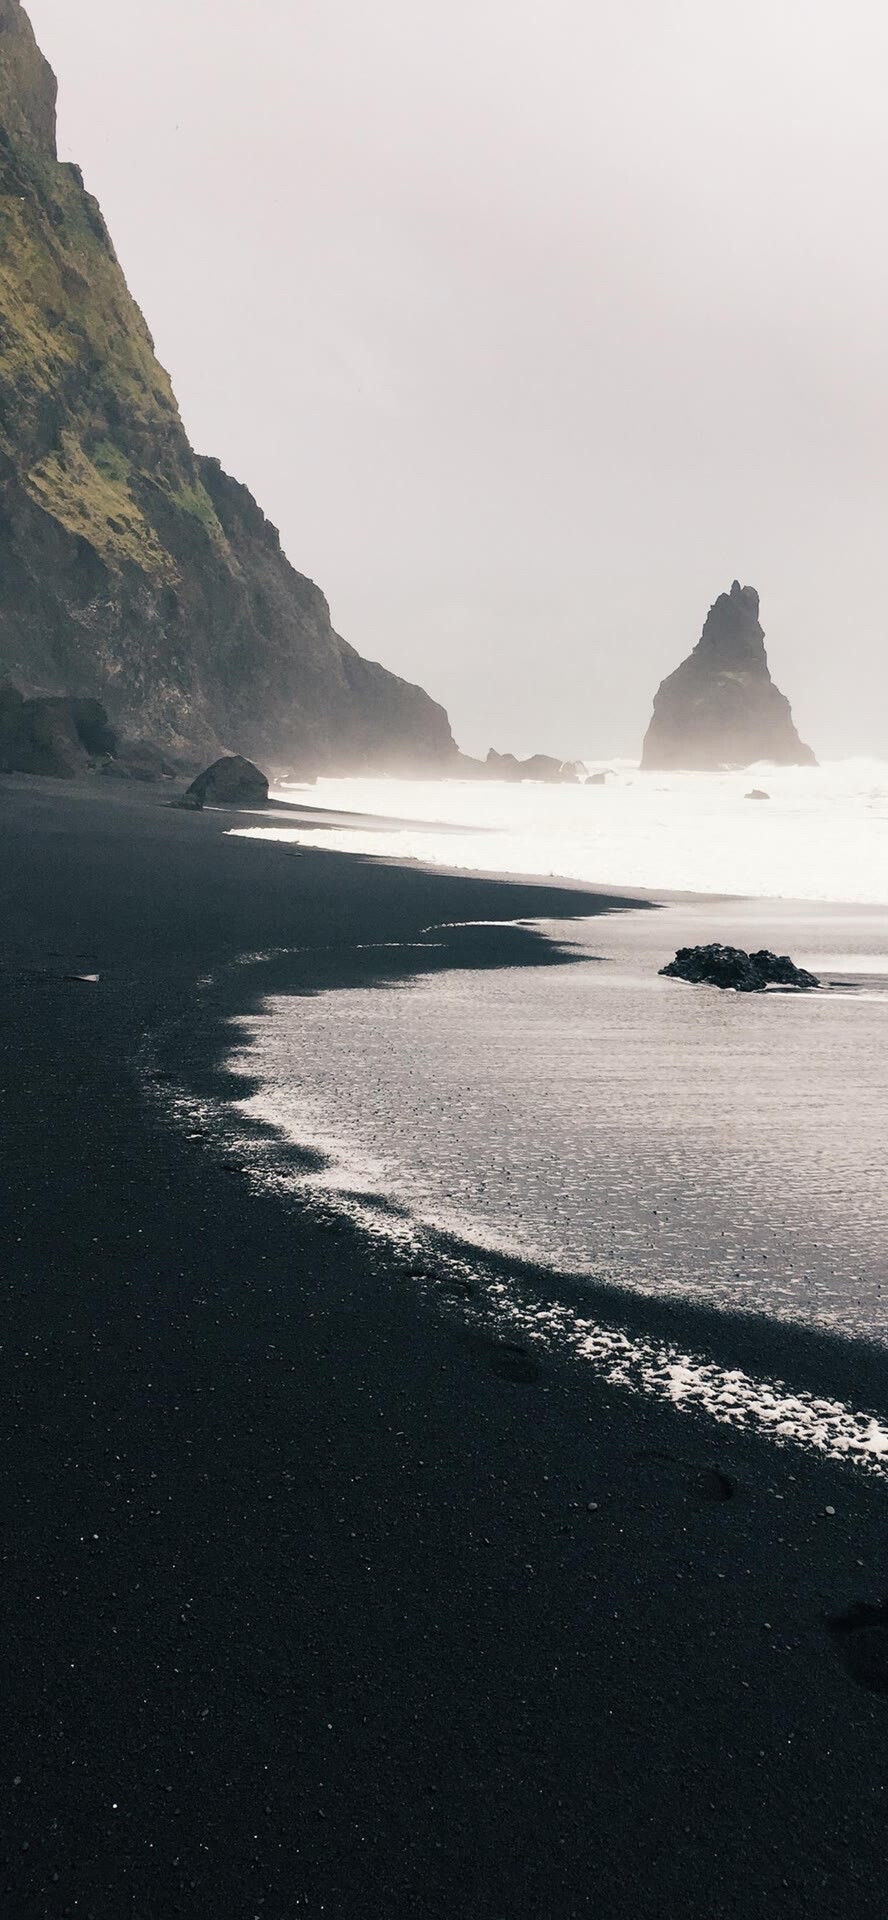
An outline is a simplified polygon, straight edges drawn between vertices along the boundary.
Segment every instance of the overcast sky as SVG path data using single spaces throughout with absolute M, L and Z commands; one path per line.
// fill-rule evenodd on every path
M 26 0 L 39 38 L 60 79 L 60 152 L 81 162 L 174 382 L 190 437 L 254 489 L 296 565 L 325 588 L 338 629 L 364 652 L 423 684 L 447 705 L 461 745 L 559 753 L 637 753 L 657 683 L 696 642 L 709 602 L 737 576 L 759 587 L 773 673 L 819 754 L 888 753 L 888 11 L 882 0 L 419 0 Z

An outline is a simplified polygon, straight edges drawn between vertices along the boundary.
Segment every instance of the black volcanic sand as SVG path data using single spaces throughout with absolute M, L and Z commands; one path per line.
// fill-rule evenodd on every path
M 452 1294 L 418 1283 L 344 1220 L 316 1218 L 294 1201 L 256 1193 L 202 1138 L 175 1131 L 143 1088 L 137 1064 L 153 1056 L 199 1086 L 223 1085 L 224 1015 L 251 1007 L 264 970 L 225 968 L 240 953 L 300 946 L 292 983 L 367 981 L 367 942 L 415 940 L 429 924 L 595 912 L 595 895 L 453 877 L 223 837 L 227 816 L 170 812 L 153 793 L 0 782 L 0 936 L 5 1193 L 2 1214 L 2 1710 L 0 1894 L 8 1915 L 290 1920 L 297 1915 L 555 1917 L 879 1916 L 884 1912 L 888 1523 L 883 1483 L 599 1385 L 579 1363 L 529 1355 L 472 1327 Z M 772 1373 L 888 1410 L 888 1359 L 873 1350 L 665 1303 L 632 1302 L 634 1320 Z M 510 926 L 447 936 L 448 964 L 543 963 L 558 953 Z M 387 978 L 437 960 L 386 951 Z M 217 971 L 219 994 L 197 993 L 198 977 Z M 97 986 L 65 978 L 98 970 Z

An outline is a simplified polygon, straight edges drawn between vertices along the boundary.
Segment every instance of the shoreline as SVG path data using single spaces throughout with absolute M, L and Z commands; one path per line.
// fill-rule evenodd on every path
M 309 833 L 316 839 L 320 831 L 337 850 L 414 857 L 448 869 L 509 871 L 516 877 L 576 878 L 580 883 L 659 897 L 665 892 L 740 898 L 888 906 L 884 877 L 888 850 L 888 763 L 843 762 L 817 770 L 812 788 L 791 769 L 760 770 L 771 804 L 748 806 L 746 790 L 752 773 L 658 775 L 625 768 L 593 793 L 571 786 L 482 783 L 467 790 L 464 783 L 348 778 L 324 780 L 310 798 L 312 806 L 323 809 Z M 352 814 L 352 823 L 335 824 L 335 809 Z M 297 816 L 273 822 L 300 832 Z M 398 817 L 398 827 L 380 826 L 381 817 Z
M 718 1917 L 876 1915 L 883 1849 L 884 1698 L 851 1680 L 826 1616 L 883 1601 L 884 1489 L 864 1475 L 623 1393 L 554 1353 L 524 1371 L 514 1343 L 468 1324 L 457 1299 L 423 1289 L 348 1222 L 260 1192 L 146 1104 L 137 1073 L 150 1034 L 159 1093 L 179 1077 L 211 1099 L 228 1090 L 226 1021 L 248 1011 L 269 963 L 302 987 L 367 980 L 369 946 L 414 940 L 430 924 L 448 923 L 450 965 L 544 960 L 525 919 L 575 917 L 619 900 L 576 887 L 483 880 L 229 838 L 224 814 L 176 815 L 150 791 L 115 793 L 0 781 L 2 1060 L 10 1150 L 1 1238 L 5 1304 L 0 1413 L 6 1471 L 5 1885 L 11 1912 L 120 1915 L 331 1912 L 451 1916 L 455 1884 L 469 1913 Z M 860 1401 L 888 1407 L 888 1356 L 865 1346 L 748 1321 L 745 1353 L 822 1391 L 832 1367 Z M 703 1311 L 642 1298 L 636 1324 L 687 1338 Z M 252 973 L 240 956 L 288 949 Z M 497 921 L 471 946 L 466 919 Z M 95 986 L 65 978 L 79 967 L 101 975 Z M 198 983 L 225 973 L 220 993 Z

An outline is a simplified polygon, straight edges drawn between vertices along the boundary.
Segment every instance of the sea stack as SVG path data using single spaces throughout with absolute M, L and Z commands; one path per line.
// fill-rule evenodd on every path
M 729 593 L 721 594 L 709 611 L 702 635 L 694 650 L 661 685 L 655 697 L 653 715 L 643 744 L 642 769 L 677 770 L 716 770 L 766 761 L 783 765 L 817 765 L 814 754 L 797 733 L 788 699 L 773 683 L 768 666 L 757 591 L 734 580 Z

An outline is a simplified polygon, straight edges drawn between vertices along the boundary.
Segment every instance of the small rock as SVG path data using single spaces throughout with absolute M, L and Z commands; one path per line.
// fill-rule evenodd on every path
M 713 943 L 678 950 L 674 960 L 660 970 L 661 975 L 696 984 L 711 984 L 723 989 L 733 989 L 739 992 L 761 992 L 770 984 L 805 990 L 817 988 L 821 985 L 818 977 L 795 965 L 788 955 L 778 956 L 765 949 L 749 953 L 737 948 Z

